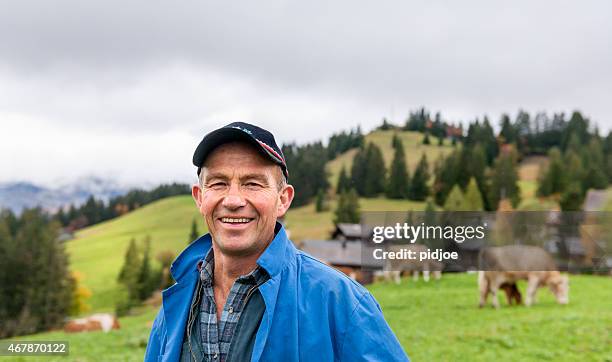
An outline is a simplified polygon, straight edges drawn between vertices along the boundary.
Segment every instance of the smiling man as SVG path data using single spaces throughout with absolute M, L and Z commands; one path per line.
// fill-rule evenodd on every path
M 287 183 L 289 175 L 284 156 L 271 133 L 251 124 L 236 122 L 212 132 L 205 136 L 194 152 L 193 162 L 198 168 L 199 184 L 193 186 L 192 195 L 198 209 L 208 226 L 209 233 L 191 243 L 172 264 L 171 272 L 177 283 L 163 291 L 163 305 L 153 325 L 145 357 L 146 361 L 404 361 L 407 357 L 383 317 L 380 307 L 368 291 L 341 273 L 296 249 L 278 220 L 285 215 L 293 199 L 295 189 Z

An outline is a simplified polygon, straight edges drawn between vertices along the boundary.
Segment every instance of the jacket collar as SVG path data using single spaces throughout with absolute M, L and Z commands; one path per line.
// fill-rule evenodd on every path
M 285 229 L 281 224 L 277 222 L 275 228 L 276 235 L 262 254 L 258 259 L 256 263 L 266 270 L 271 277 L 280 273 L 288 261 L 292 260 L 289 256 L 295 253 L 295 249 L 291 241 L 288 240 Z M 208 233 L 193 242 L 175 259 L 170 268 L 170 272 L 174 279 L 179 283 L 184 276 L 197 268 L 197 262 L 204 257 L 211 247 L 212 243 L 211 235 Z

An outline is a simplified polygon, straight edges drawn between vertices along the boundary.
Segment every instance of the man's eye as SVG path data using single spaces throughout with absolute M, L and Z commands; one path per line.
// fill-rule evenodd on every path
M 254 182 L 250 182 L 246 183 L 246 186 L 249 187 L 254 188 L 258 188 L 262 187 L 262 185 L 258 183 Z
M 215 182 L 208 185 L 210 186 L 208 187 L 213 188 L 218 188 L 226 186 L 224 182 Z

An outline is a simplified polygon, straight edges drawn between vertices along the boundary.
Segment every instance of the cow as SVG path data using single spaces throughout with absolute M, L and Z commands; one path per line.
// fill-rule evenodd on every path
M 480 268 L 478 280 L 480 295 L 480 308 L 485 305 L 489 293 L 493 295 L 493 307 L 499 308 L 499 302 L 497 298 L 497 291 L 504 284 L 515 284 L 519 280 L 526 280 L 528 284 L 525 300 L 525 306 L 531 306 L 534 302 L 537 289 L 541 287 L 548 286 L 560 304 L 567 304 L 569 300 L 569 282 L 567 276 L 561 275 L 551 255 L 542 248 L 531 246 L 511 245 L 500 247 L 493 247 L 482 249 L 479 255 Z
M 94 314 L 88 317 L 70 320 L 64 326 L 64 331 L 68 333 L 96 331 L 102 330 L 100 331 L 108 332 L 112 329 L 119 329 L 120 327 L 119 323 L 116 317 L 110 314 L 98 313 L 99 314 Z
M 430 272 L 433 272 L 435 280 L 439 280 L 444 266 L 443 264 L 435 260 L 427 260 L 419 261 L 419 254 L 422 252 L 427 252 L 428 248 L 424 245 L 420 244 L 410 244 L 406 245 L 389 245 L 387 251 L 395 252 L 400 251 L 403 249 L 413 251 L 416 256 L 416 259 L 385 259 L 384 269 L 385 279 L 388 280 L 393 279 L 397 284 L 401 284 L 401 274 L 403 271 L 412 272 L 414 282 L 418 280 L 419 272 L 422 272 L 424 281 L 428 282 L 430 277 Z

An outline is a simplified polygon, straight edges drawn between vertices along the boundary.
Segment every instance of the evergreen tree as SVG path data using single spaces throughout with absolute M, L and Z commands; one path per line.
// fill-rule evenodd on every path
M 510 118 L 507 114 L 503 114 L 500 123 L 501 130 L 499 135 L 503 138 L 503 142 L 508 144 L 515 143 L 517 139 L 516 132 L 512 124 L 511 123 Z
M 386 192 L 386 197 L 393 199 L 402 199 L 407 198 L 409 189 L 409 178 L 405 158 L 404 149 L 401 140 L 394 135 L 394 142 L 393 142 L 395 151 L 390 170 Z
M 151 266 L 150 255 L 151 243 L 151 239 L 148 234 L 143 241 L 143 254 L 140 265 L 137 282 L 138 288 L 138 294 L 139 300 L 144 300 L 150 296 L 151 294 L 159 284 L 159 278 L 152 278 L 153 274 Z
M 401 140 L 397 133 L 394 133 L 392 139 L 391 145 L 394 150 L 395 150 L 399 143 L 400 144 L 401 144 Z
M 559 194 L 564 191 L 566 184 L 567 176 L 565 172 L 565 166 L 559 149 L 555 147 L 548 152 L 549 163 L 547 169 L 543 171 L 539 177 L 539 182 L 537 194 L 540 196 L 548 196 L 554 194 Z
M 351 187 L 351 181 L 347 175 L 346 170 L 344 164 L 341 169 L 336 188 L 336 193 L 339 194 L 343 192 L 344 191 L 348 191 Z
M 605 158 L 602 145 L 598 137 L 593 136 L 590 141 L 587 148 L 583 149 L 583 161 L 586 169 L 585 176 L 583 180 L 583 190 L 587 190 L 592 188 L 597 189 L 605 189 L 608 185 L 608 178 L 606 172 Z
M 483 203 L 484 210 L 491 211 L 493 210 L 493 206 L 489 205 L 488 201 L 484 195 L 488 195 L 488 187 L 486 175 L 487 164 L 485 148 L 479 143 L 472 148 L 470 163 L 471 176 L 474 177 L 477 186 L 481 196 L 483 196 Z
M 126 251 L 123 265 L 118 276 L 118 281 L 125 286 L 127 293 L 127 297 L 128 309 L 139 300 L 139 281 L 142 261 L 141 261 L 135 239 L 132 238 Z
M 431 144 L 429 136 L 429 133 L 427 132 L 425 132 L 425 135 L 423 139 L 422 144 L 426 145 L 430 145 Z
M 465 205 L 468 211 L 484 211 L 484 205 L 482 196 L 478 188 L 475 178 L 471 178 L 466 189 L 466 192 L 464 197 L 465 201 Z
M 338 201 L 337 208 L 335 211 L 334 223 L 360 223 L 360 210 L 358 197 L 357 192 L 353 189 L 349 190 L 351 191 L 341 193 Z
M 355 155 L 353 161 L 351 171 L 351 182 L 355 187 L 356 190 L 359 195 L 365 195 L 366 183 L 367 167 L 367 163 L 366 152 L 365 148 L 361 147 Z
M 329 209 L 325 197 L 326 196 L 324 190 L 320 190 L 317 194 L 315 205 L 315 211 L 318 213 L 326 211 Z
M 29 334 L 61 326 L 70 310 L 74 288 L 74 283 L 68 270 L 68 258 L 63 243 L 56 241 L 61 225 L 39 209 L 24 209 L 18 220 L 14 220 L 12 213 L 4 212 L 0 213 L 0 300 L 0 338 L 24 334 Z
M 369 197 L 374 197 L 385 191 L 385 178 L 386 170 L 382 153 L 379 147 L 373 143 L 369 143 L 366 150 L 365 164 L 366 166 L 364 171 L 365 173 L 364 188 L 362 196 Z
M 425 152 L 423 153 L 411 181 L 410 188 L 410 199 L 418 201 L 424 201 L 429 194 L 429 188 L 428 184 L 430 176 L 429 172 L 429 168 Z
M 520 201 L 520 189 L 518 186 L 517 157 L 516 153 L 513 149 L 512 151 L 502 154 L 495 160 L 491 178 L 491 187 L 489 193 L 489 199 L 490 205 L 498 205 L 501 199 L 508 198 L 511 200 L 513 207 L 516 207 Z
M 443 159 L 441 158 L 437 160 L 435 171 L 435 177 L 433 187 L 433 193 L 435 202 L 440 206 L 444 206 L 445 201 L 457 179 L 459 160 L 459 151 L 455 150 L 450 155 Z
M 199 231 L 198 230 L 197 223 L 195 218 L 192 219 L 191 229 L 189 237 L 188 244 L 198 239 L 200 235 Z
M 571 182 L 561 196 L 559 203 L 562 211 L 577 211 L 581 210 L 584 200 L 584 194 L 581 186 L 579 182 Z
M 458 185 L 454 185 L 449 195 L 448 196 L 444 205 L 444 211 L 468 211 L 465 205 L 464 195 Z

